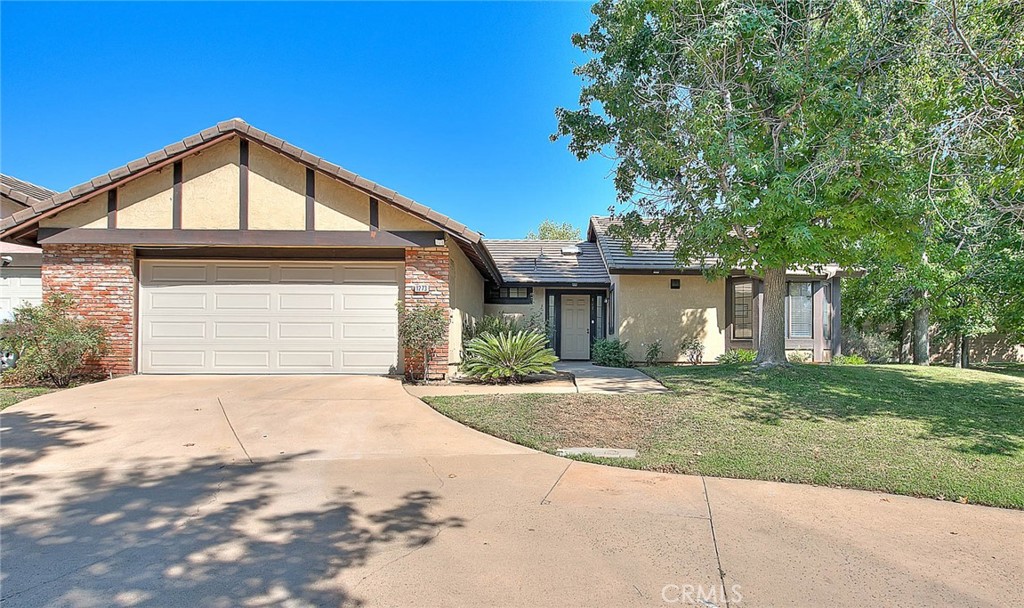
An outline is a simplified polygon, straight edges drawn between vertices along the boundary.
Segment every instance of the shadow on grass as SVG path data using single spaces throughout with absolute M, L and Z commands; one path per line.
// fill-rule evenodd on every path
M 787 420 L 856 420 L 874 416 L 888 416 L 923 422 L 931 436 L 960 440 L 959 450 L 972 453 L 1011 455 L 1024 450 L 1024 382 L 975 371 L 946 368 L 917 368 L 910 366 L 828 366 L 796 365 L 789 369 L 758 373 L 752 366 L 715 366 L 691 368 L 659 368 L 656 372 L 660 379 L 681 395 L 712 395 L 739 405 L 743 419 L 765 424 L 780 424 Z
M 340 486 L 296 498 L 295 491 L 279 485 L 295 470 L 295 459 L 311 456 L 307 453 L 262 464 L 229 465 L 211 456 L 186 461 L 140 458 L 90 470 L 56 471 L 31 465 L 51 451 L 73 449 L 102 427 L 26 412 L 3 414 L 3 490 L 2 605 L 49 605 L 54 604 L 160 606 L 171 605 L 222 606 L 250 605 L 357 606 L 365 603 L 336 580 L 343 571 L 363 565 L 382 551 L 413 551 L 432 542 L 443 528 L 464 526 L 461 518 L 434 518 L 429 514 L 441 498 L 429 490 L 412 491 L 392 501 L 363 494 L 358 488 Z

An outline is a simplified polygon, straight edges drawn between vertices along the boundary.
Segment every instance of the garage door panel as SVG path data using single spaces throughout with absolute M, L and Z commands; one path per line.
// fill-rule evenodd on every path
M 175 291 L 149 292 L 148 305 L 149 310 L 164 312 L 205 310 L 207 306 L 207 294 L 199 292 Z
M 402 273 L 400 264 L 378 264 L 278 262 L 241 263 L 143 261 L 140 300 L 140 371 L 147 373 L 389 373 L 397 363 L 397 309 Z
M 219 339 L 258 339 L 265 340 L 271 337 L 271 323 L 264 321 L 240 322 L 242 321 L 213 321 L 214 328 L 213 337 Z

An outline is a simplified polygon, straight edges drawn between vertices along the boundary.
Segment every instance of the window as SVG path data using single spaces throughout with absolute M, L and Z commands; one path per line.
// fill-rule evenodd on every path
M 607 327 L 607 335 L 615 335 L 615 298 L 614 285 L 608 295 Z
M 822 335 L 824 340 L 831 340 L 832 324 L 832 306 L 831 283 L 825 281 L 822 285 L 823 295 L 822 318 Z
M 670 289 L 680 289 L 680 279 L 670 279 Z
M 733 339 L 753 339 L 753 313 L 752 309 L 753 291 L 751 281 L 733 283 L 732 302 Z
M 596 316 L 595 323 L 596 332 L 595 339 L 601 339 L 605 337 L 605 297 L 602 295 L 595 295 L 595 312 Z
M 812 338 L 813 314 L 813 282 L 789 282 L 787 289 L 787 338 Z
M 526 287 L 498 287 L 489 283 L 486 290 L 485 303 L 510 304 L 530 304 L 532 301 L 532 288 Z
M 550 291 L 552 290 L 548 290 L 547 301 L 547 331 L 549 346 L 553 348 L 556 343 L 557 333 L 557 323 L 556 298 L 555 294 Z

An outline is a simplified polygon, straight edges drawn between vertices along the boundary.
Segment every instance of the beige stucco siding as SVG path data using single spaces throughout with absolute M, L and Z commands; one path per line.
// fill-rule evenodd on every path
M 379 227 L 383 230 L 403 230 L 426 231 L 436 231 L 440 229 L 436 226 L 426 222 L 386 203 L 382 202 L 379 205 Z
M 259 145 L 250 145 L 249 170 L 249 230 L 305 230 L 305 167 Z
M 51 217 L 42 219 L 39 224 L 41 228 L 107 228 L 107 194 L 103 193 L 57 214 Z
M 185 158 L 182 163 L 182 229 L 238 229 L 239 222 L 239 140 L 234 138 L 229 141 L 221 143 L 198 154 Z
M 369 196 L 341 182 L 318 173 L 316 176 L 314 217 L 316 230 L 369 230 Z
M 451 322 L 449 340 L 449 365 L 461 364 L 463 347 L 462 336 L 464 330 L 477 322 L 484 315 L 484 281 L 482 276 L 465 254 L 451 238 L 446 238 L 450 258 L 449 281 L 449 292 L 451 315 Z
M 520 321 L 527 321 L 533 318 L 542 325 L 545 321 L 545 301 L 546 295 L 545 288 L 536 286 L 533 290 L 533 298 L 531 304 L 484 304 L 483 309 L 484 316 L 502 316 L 514 318 Z
M 705 344 L 704 361 L 713 361 L 725 351 L 725 280 L 710 282 L 699 276 L 637 275 L 614 275 L 617 336 L 611 336 L 629 342 L 629 355 L 635 360 L 643 360 L 646 345 L 661 338 L 665 359 L 669 361 L 684 361 L 685 357 L 679 353 L 679 344 L 684 338 L 697 337 Z M 680 290 L 670 289 L 670 279 L 681 280 Z
M 168 165 L 157 171 L 142 176 L 128 182 L 118 188 L 117 228 L 154 229 L 172 229 L 173 219 L 173 165 Z

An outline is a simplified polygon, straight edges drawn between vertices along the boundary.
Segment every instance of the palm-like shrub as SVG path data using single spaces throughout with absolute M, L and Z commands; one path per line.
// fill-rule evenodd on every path
M 527 375 L 555 371 L 553 365 L 558 359 L 552 350 L 546 346 L 547 339 L 543 334 L 531 331 L 518 331 L 514 332 L 482 333 L 467 343 L 467 356 L 462 370 L 471 377 L 490 382 L 519 382 Z

